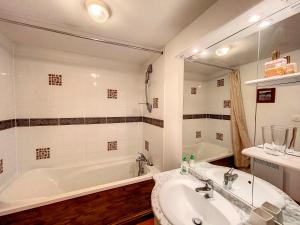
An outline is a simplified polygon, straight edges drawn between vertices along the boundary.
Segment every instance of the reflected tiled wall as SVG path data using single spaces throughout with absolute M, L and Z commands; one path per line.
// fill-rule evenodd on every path
M 185 80 L 184 85 L 184 100 L 183 141 L 183 145 L 187 147 L 204 141 L 217 144 L 226 147 L 231 148 L 230 125 L 230 99 L 230 94 L 228 77 L 226 76 L 220 78 L 216 78 L 209 81 L 203 82 Z M 224 134 L 221 141 L 221 135 L 217 138 L 216 133 Z M 200 137 L 196 135 L 198 131 L 202 132 Z M 196 86 L 196 90 L 192 91 Z
M 14 85 L 13 62 L 13 45 L 0 34 L 0 191 L 3 184 L 3 186 L 17 173 L 16 162 L 16 129 L 14 128 L 15 122 L 14 120 L 15 116 L 15 108 Z

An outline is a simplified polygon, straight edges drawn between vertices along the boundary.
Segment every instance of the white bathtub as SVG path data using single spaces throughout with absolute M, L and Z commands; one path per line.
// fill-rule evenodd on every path
M 52 203 L 102 191 L 150 179 L 152 179 L 152 174 L 159 171 L 154 167 L 147 167 L 145 176 L 137 176 L 138 169 L 135 160 L 126 160 L 118 162 L 76 166 L 72 166 L 56 168 L 49 168 L 35 169 L 27 172 L 17 177 L 0 192 L 0 216 Z
M 189 154 L 187 155 L 194 154 L 196 157 L 196 161 L 199 162 L 204 162 L 202 161 L 210 162 L 224 158 L 228 157 L 233 155 L 232 150 L 222 146 L 211 143 L 206 142 L 202 142 L 200 143 L 188 146 L 183 147 L 183 154 Z

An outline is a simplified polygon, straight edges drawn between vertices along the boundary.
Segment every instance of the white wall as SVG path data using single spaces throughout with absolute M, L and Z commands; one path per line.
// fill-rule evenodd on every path
M 261 103 L 257 104 L 257 123 L 256 144 L 261 144 L 262 140 L 261 127 L 264 126 L 277 125 L 281 125 L 291 127 L 295 126 L 300 127 L 300 124 L 292 121 L 292 116 L 296 114 L 300 114 L 300 106 L 299 101 L 300 85 L 291 85 L 289 86 L 280 86 L 276 87 L 276 96 L 275 103 Z M 250 135 L 253 136 L 254 132 L 255 117 L 254 117 L 256 98 L 256 91 L 255 86 L 250 86 L 242 85 L 242 90 L 243 94 L 247 123 Z M 258 76 L 256 72 L 257 63 L 255 62 L 240 66 L 240 70 L 242 82 L 242 84 L 246 81 L 255 79 L 259 78 L 263 78 L 264 63 L 271 60 L 270 58 L 259 61 L 259 69 Z M 296 62 L 300 66 L 300 50 L 296 50 L 282 55 L 290 55 L 292 62 Z M 298 136 L 297 145 L 300 151 L 300 136 Z
M 14 92 L 14 81 L 13 58 L 13 45 L 6 39 L 1 35 L 0 38 L 0 102 L 0 121 L 8 120 L 15 118 L 15 103 Z M 3 173 L 0 174 L 0 186 L 4 185 L 17 173 L 16 164 L 16 133 L 15 128 L 9 128 L 11 129 L 0 130 L 0 157 L 3 161 Z
M 17 118 L 57 118 L 135 116 L 142 116 L 142 106 L 137 103 L 142 102 L 143 89 L 140 85 L 140 67 L 116 62 L 110 62 L 98 58 L 44 49 L 34 49 L 22 47 L 16 50 L 15 68 L 16 72 L 16 94 Z M 143 135 L 142 122 L 129 123 L 52 126 L 18 127 L 18 163 L 23 171 L 34 168 L 52 166 L 60 166 L 70 163 L 80 163 L 90 161 L 103 161 L 120 159 L 126 157 L 137 157 L 137 152 L 143 150 Z M 50 159 L 35 160 L 36 149 L 50 147 Z M 52 73 L 62 75 L 62 86 L 52 86 L 48 84 L 48 75 Z M 107 99 L 107 89 L 116 89 L 118 93 L 118 99 Z M 108 141 L 118 141 L 118 151 L 107 151 Z
M 200 82 L 198 81 L 184 80 L 184 110 L 183 114 L 207 114 L 230 115 L 230 108 L 224 108 L 223 104 L 224 100 L 230 100 L 230 86 L 227 74 L 225 75 L 208 81 L 204 81 Z M 183 120 L 183 148 L 193 145 L 202 141 L 213 143 L 231 149 L 231 141 L 230 120 L 208 119 L 203 119 L 189 119 Z M 224 79 L 224 86 L 220 87 L 217 87 L 217 80 Z M 216 133 L 223 133 L 223 141 L 216 139 Z M 197 94 L 191 94 L 191 88 L 196 86 L 197 90 Z M 201 131 L 202 138 L 196 138 L 196 131 Z

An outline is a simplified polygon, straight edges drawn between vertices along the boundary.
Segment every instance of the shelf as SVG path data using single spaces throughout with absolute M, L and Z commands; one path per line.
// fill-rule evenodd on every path
M 260 87 L 269 86 L 284 85 L 293 84 L 297 83 L 300 84 L 300 72 L 296 73 L 287 75 L 274 76 L 269 78 L 265 78 L 254 80 L 247 81 L 246 80 L 245 85 L 252 85 L 252 86 L 256 85 Z
M 250 147 L 252 148 L 244 149 L 242 152 L 242 154 L 248 156 L 252 158 L 256 158 L 261 160 L 273 163 L 283 167 L 289 168 L 295 170 L 300 171 L 300 158 L 298 157 L 293 156 L 289 155 L 284 156 L 280 155 L 274 155 L 266 153 L 262 148 L 254 147 Z

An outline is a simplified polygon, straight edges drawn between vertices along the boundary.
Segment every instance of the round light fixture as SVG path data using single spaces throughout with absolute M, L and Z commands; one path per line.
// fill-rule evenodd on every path
M 264 20 L 266 21 L 262 21 L 259 25 L 258 24 L 259 28 L 263 29 L 271 25 L 272 21 L 270 20 Z
M 110 16 L 110 10 L 108 6 L 103 1 L 97 0 L 86 0 L 85 3 L 86 8 L 89 14 L 92 18 L 94 20 L 97 22 L 102 23 L 106 22 Z
M 250 23 L 254 23 L 260 20 L 261 18 L 262 17 L 258 15 L 254 15 L 250 17 L 249 20 Z
M 222 47 L 216 50 L 215 53 L 217 56 L 223 56 L 227 54 L 228 54 L 228 53 L 230 49 L 230 47 L 228 46 L 224 46 L 226 47 Z
M 200 51 L 196 48 L 195 48 L 191 51 L 195 54 L 199 52 Z
M 202 57 L 204 57 L 208 55 L 208 51 L 204 50 L 200 52 L 202 53 L 198 54 Z

